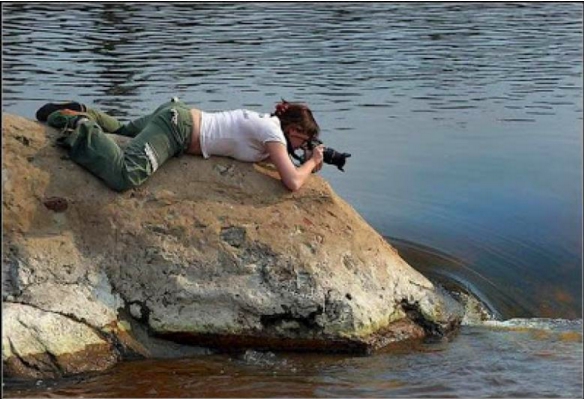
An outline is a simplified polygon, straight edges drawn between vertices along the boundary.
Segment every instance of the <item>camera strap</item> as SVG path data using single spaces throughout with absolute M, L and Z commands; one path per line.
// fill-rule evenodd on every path
M 296 154 L 289 139 L 286 135 L 284 135 L 287 145 L 287 150 L 290 156 L 294 158 L 297 161 L 301 163 L 301 164 L 305 162 L 305 161 L 304 157 L 302 157 Z

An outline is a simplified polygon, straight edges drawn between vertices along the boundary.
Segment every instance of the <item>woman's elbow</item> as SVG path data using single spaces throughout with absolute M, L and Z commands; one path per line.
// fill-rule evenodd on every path
M 288 180 L 284 180 L 283 182 L 286 188 L 292 192 L 298 191 L 302 186 L 302 182 L 299 181 L 295 179 L 286 179 Z

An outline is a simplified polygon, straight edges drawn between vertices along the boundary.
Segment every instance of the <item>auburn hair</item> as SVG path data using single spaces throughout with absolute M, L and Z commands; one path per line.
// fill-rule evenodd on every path
M 289 128 L 293 127 L 306 134 L 311 137 L 318 137 L 320 130 L 319 126 L 314 118 L 311 110 L 304 104 L 300 103 L 288 102 L 282 99 L 282 101 L 276 105 L 275 113 L 271 114 L 279 118 L 283 131 L 286 132 Z

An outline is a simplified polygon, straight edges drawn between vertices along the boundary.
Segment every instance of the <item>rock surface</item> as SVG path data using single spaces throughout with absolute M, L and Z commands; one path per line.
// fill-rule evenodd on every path
M 174 342 L 231 350 L 247 348 L 367 352 L 404 339 L 446 334 L 458 325 L 462 316 L 460 306 L 400 258 L 396 251 L 316 174 L 298 193 L 287 192 L 270 166 L 246 164 L 224 158 L 205 159 L 187 156 L 172 159 L 141 187 L 121 194 L 111 191 L 96 178 L 66 158 L 64 151 L 53 145 L 56 131 L 24 118 L 4 114 L 3 119 L 2 155 L 3 213 L 3 362 L 8 376 L 59 376 L 106 368 L 128 356 L 158 356 L 166 352 L 191 353 L 187 346 L 172 346 Z

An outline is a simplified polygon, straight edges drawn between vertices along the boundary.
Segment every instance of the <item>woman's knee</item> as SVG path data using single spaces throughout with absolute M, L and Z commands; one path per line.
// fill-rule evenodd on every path
M 109 184 L 110 188 L 119 193 L 123 193 L 123 192 L 127 191 L 132 188 L 135 188 L 135 186 L 131 184 L 125 183 L 123 184 L 116 184 L 110 185 Z
M 115 180 L 116 181 L 112 188 L 116 191 L 123 192 L 138 187 L 145 183 L 152 175 L 152 170 L 148 167 L 137 167 L 134 163 L 130 166 L 126 164 L 123 169 L 120 178 Z
M 135 174 L 137 173 L 132 173 L 133 168 L 129 168 L 127 164 L 123 164 L 117 171 L 115 174 L 111 174 L 104 179 L 107 185 L 113 190 L 121 193 L 137 187 L 143 183 L 146 179 L 140 177 Z
M 130 189 L 137 187 L 137 186 L 130 181 L 126 179 L 122 178 L 117 178 L 119 179 L 110 179 L 104 180 L 104 181 L 109 188 L 117 192 L 122 193 L 129 190 Z

